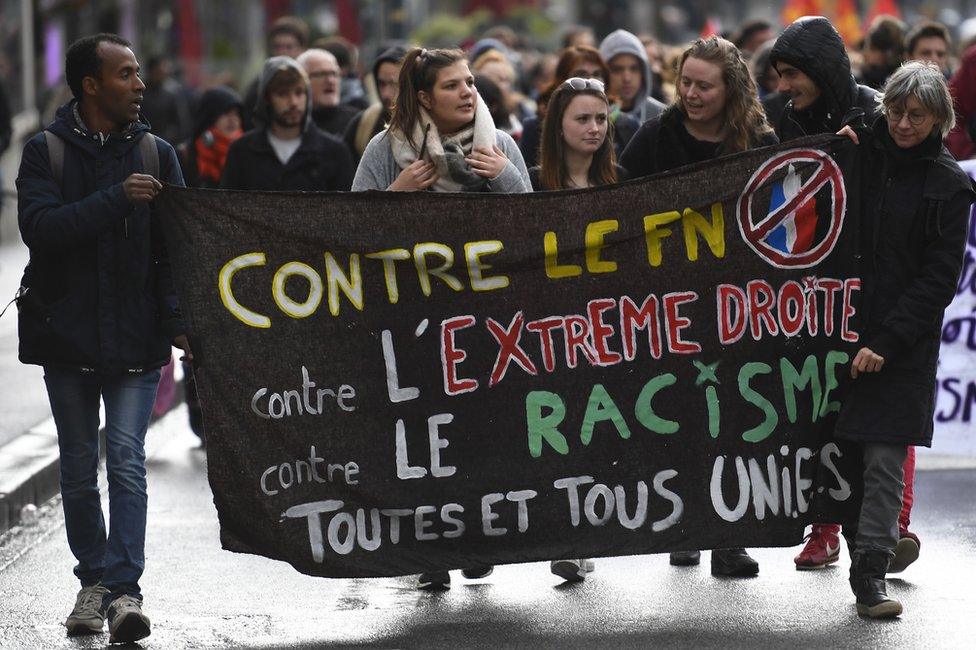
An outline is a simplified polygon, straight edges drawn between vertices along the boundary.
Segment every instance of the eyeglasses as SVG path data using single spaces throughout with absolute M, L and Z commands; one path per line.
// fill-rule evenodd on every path
M 920 126 L 929 117 L 929 113 L 907 112 L 901 109 L 889 108 L 886 112 L 886 116 L 889 122 L 898 125 L 907 114 L 909 123 L 913 126 Z
M 571 77 L 562 83 L 575 90 L 579 90 L 594 89 L 601 93 L 605 92 L 605 86 L 602 80 L 594 78 Z
M 316 71 L 308 74 L 309 79 L 315 80 L 320 79 L 339 79 L 339 73 L 334 71 Z

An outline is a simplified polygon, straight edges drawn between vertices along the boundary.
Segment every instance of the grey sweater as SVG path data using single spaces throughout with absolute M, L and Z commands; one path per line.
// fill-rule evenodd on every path
M 401 171 L 395 160 L 386 129 L 372 138 L 365 150 L 356 172 L 351 191 L 385 190 L 393 183 Z M 497 193 L 523 193 L 532 191 L 531 181 L 519 148 L 511 137 L 502 131 L 496 129 L 496 143 L 510 161 L 500 175 L 488 182 L 489 191 Z

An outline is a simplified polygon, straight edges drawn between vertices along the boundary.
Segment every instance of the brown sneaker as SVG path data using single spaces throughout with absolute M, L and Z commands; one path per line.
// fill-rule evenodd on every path
M 102 611 L 102 599 L 110 591 L 99 584 L 91 586 L 82 588 L 78 593 L 74 607 L 64 624 L 67 629 L 67 634 L 71 636 L 87 634 L 97 634 L 102 632 L 104 624 L 104 615 Z
M 127 643 L 137 641 L 150 635 L 150 621 L 142 612 L 140 599 L 130 595 L 124 595 L 115 599 L 109 604 L 107 612 L 110 636 L 109 643 Z
M 903 571 L 918 559 L 920 552 L 920 540 L 915 534 L 906 530 L 900 533 L 900 538 L 895 550 L 895 555 L 890 561 L 887 573 L 892 574 L 899 573 Z

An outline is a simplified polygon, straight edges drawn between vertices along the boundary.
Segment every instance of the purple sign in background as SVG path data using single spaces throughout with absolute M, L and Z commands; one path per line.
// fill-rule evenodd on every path
M 935 416 L 935 435 L 932 449 L 934 453 L 976 457 L 976 217 L 971 217 L 969 234 L 963 269 L 953 303 L 947 308 L 944 322 L 938 376 L 938 395 Z M 976 160 L 961 161 L 959 166 L 976 179 Z

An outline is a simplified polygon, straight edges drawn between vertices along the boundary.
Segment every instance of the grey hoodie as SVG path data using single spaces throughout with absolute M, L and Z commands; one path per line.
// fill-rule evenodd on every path
M 638 58 L 643 68 L 643 82 L 638 96 L 635 100 L 634 105 L 629 111 L 624 111 L 639 120 L 642 125 L 647 120 L 660 114 L 665 110 L 665 105 L 650 96 L 653 89 L 651 72 L 645 47 L 635 35 L 623 29 L 618 29 L 607 36 L 601 43 L 599 49 L 601 56 L 608 66 L 614 57 L 621 54 L 629 54 Z M 645 97 L 645 101 L 640 101 L 640 96 Z
M 276 73 L 283 69 L 292 68 L 300 72 L 306 83 L 306 109 L 302 119 L 302 131 L 306 130 L 312 122 L 309 118 L 312 108 L 312 95 L 307 76 L 302 67 L 292 57 L 282 56 L 275 56 L 268 59 L 264 65 L 259 80 L 257 91 L 257 98 L 253 115 L 263 128 L 267 128 L 271 121 L 271 111 L 269 103 L 265 98 L 265 92 L 268 84 Z

